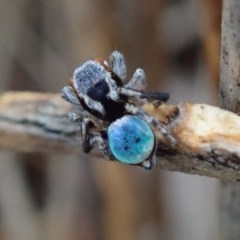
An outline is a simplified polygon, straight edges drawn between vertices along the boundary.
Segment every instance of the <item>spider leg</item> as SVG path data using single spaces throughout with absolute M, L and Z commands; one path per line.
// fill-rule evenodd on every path
M 153 150 L 151 155 L 146 159 L 142 162 L 138 164 L 141 168 L 142 167 L 147 170 L 151 170 L 155 165 L 156 163 L 155 159 L 155 155 L 157 147 L 156 141 L 155 143 L 154 150 Z
M 67 116 L 69 120 L 70 120 L 74 122 L 80 122 L 81 124 L 83 117 L 80 112 L 76 112 L 75 110 L 70 112 L 69 112 Z
M 144 100 L 156 100 L 166 102 L 169 98 L 169 94 L 165 92 L 141 92 L 134 89 L 124 87 L 120 87 L 122 88 L 119 88 L 119 94 L 121 94 L 129 97 L 133 97 Z
M 147 80 L 145 72 L 143 69 L 137 68 L 132 78 L 124 87 L 133 89 L 139 91 L 143 91 L 145 88 L 147 84 Z
M 111 69 L 112 67 L 113 72 L 117 74 L 121 79 L 122 80 L 124 80 L 126 77 L 126 65 L 125 60 L 123 54 L 117 51 L 113 51 L 110 56 L 109 59 Z
M 159 130 L 164 137 L 167 138 L 170 143 L 174 146 L 176 145 L 176 140 L 169 134 L 167 129 L 165 125 L 146 113 L 145 112 L 142 108 L 136 106 L 128 103 L 128 104 L 125 105 L 125 108 L 129 113 L 138 115 L 140 117 L 155 128 Z
M 165 92 L 141 92 L 145 89 L 147 81 L 146 76 L 146 75 L 143 69 L 137 68 L 131 80 L 123 87 L 119 88 L 119 94 L 121 94 L 130 97 L 134 97 L 138 99 L 145 100 L 156 100 L 166 102 L 169 98 L 169 94 Z
M 64 86 L 61 91 L 61 97 L 65 100 L 69 102 L 74 105 L 80 105 L 80 103 L 78 99 L 71 86 Z
M 169 94 L 164 92 L 142 92 L 145 88 L 147 84 L 147 80 L 145 72 L 143 69 L 137 68 L 131 80 L 121 89 L 121 93 L 128 96 L 140 98 L 140 99 L 164 101 L 165 103 L 169 98 Z
M 148 159 L 144 160 L 141 164 L 140 162 L 140 166 L 148 170 L 151 170 L 153 167 L 155 163 L 155 160 L 154 155 L 152 156 Z
M 82 144 L 83 152 L 88 153 L 93 149 L 95 142 L 97 142 L 98 139 L 97 134 L 98 136 L 97 132 L 93 132 L 93 129 L 97 129 L 96 123 L 92 120 L 89 118 L 83 118 L 81 122 L 81 126 Z
M 143 99 L 156 100 L 160 101 L 165 102 L 169 99 L 169 93 L 165 92 L 143 92 L 140 97 L 141 98 Z
M 107 139 L 103 136 L 106 135 L 101 132 L 91 132 L 89 136 L 89 144 L 92 146 L 97 145 L 101 151 L 103 155 L 103 157 L 107 160 L 113 160 L 113 157 L 111 152 L 109 148 L 107 143 Z
M 96 123 L 91 119 L 85 116 L 84 118 L 81 114 L 81 113 L 73 111 L 68 113 L 68 117 L 71 121 L 80 123 L 81 128 L 82 144 L 83 151 L 86 153 L 88 153 L 92 150 L 94 141 L 92 141 L 93 135 L 90 130 L 91 129 L 95 128 L 96 130 Z
M 113 160 L 113 157 L 111 152 L 109 148 L 107 143 L 107 139 L 103 136 L 106 135 L 101 132 L 96 132 L 98 131 L 92 132 L 91 130 L 91 132 L 87 134 L 83 140 L 82 146 L 85 153 L 87 153 L 91 151 L 96 144 L 100 150 L 101 151 L 104 158 L 104 159 L 109 160 Z
M 83 150 L 85 153 L 89 153 L 94 147 L 96 145 L 98 146 L 102 153 L 105 159 L 110 160 L 112 157 L 112 155 L 108 147 L 107 140 L 104 136 L 104 131 L 99 131 L 98 132 L 96 123 L 91 119 L 89 118 L 83 118 L 78 120 L 81 121 L 81 128 L 82 142 L 82 146 Z

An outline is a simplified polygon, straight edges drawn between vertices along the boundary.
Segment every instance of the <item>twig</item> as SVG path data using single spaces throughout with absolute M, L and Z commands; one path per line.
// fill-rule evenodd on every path
M 47 94 L 24 92 L 8 92 L 0 95 L 0 148 L 13 151 L 32 152 L 59 152 L 59 150 L 66 153 L 71 152 L 75 153 L 79 152 L 79 144 L 74 138 L 79 130 L 79 126 L 73 124 L 67 119 L 66 114 L 71 108 L 68 104 L 63 101 L 58 94 Z
M 194 104 L 183 102 L 175 106 L 163 104 L 159 106 L 155 106 L 151 104 L 143 106 L 147 112 L 166 124 L 170 133 L 177 141 L 176 147 L 172 147 L 163 137 L 158 131 L 155 131 L 158 139 L 157 164 L 161 169 L 171 170 L 231 180 L 240 180 L 240 117 L 233 113 L 218 108 L 203 104 Z M 65 115 L 70 111 L 71 106 L 60 98 L 59 94 L 47 94 L 24 92 L 8 92 L 0 95 L 0 148 L 6 150 L 29 152 L 51 152 L 72 153 L 76 154 L 81 152 L 81 138 L 79 134 L 80 125 L 70 122 Z

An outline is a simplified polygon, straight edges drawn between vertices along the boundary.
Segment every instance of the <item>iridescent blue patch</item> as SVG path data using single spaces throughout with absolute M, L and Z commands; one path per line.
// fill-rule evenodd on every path
M 154 150 L 155 142 L 155 136 L 152 129 L 147 122 L 140 118 L 136 116 L 130 115 L 126 115 L 112 123 L 108 128 L 108 140 L 110 149 L 115 158 L 120 161 L 124 163 L 131 164 L 137 164 L 142 162 L 150 156 Z

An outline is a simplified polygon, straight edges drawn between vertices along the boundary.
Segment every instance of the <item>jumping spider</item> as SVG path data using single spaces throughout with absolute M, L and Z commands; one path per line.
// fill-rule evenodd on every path
M 163 92 L 144 92 L 146 81 L 146 76 L 144 70 L 138 68 L 129 82 L 124 83 L 126 76 L 126 66 L 124 56 L 119 51 L 115 51 L 110 54 L 109 63 L 101 59 L 87 61 L 76 69 L 73 74 L 73 78 L 69 80 L 69 85 L 64 87 L 61 92 L 62 97 L 67 101 L 75 105 L 75 109 L 67 115 L 70 119 L 81 124 L 81 132 L 83 140 L 82 146 L 85 153 L 90 152 L 93 147 L 97 144 L 101 150 L 105 158 L 110 159 L 115 159 L 121 162 L 133 165 L 140 165 L 147 169 L 152 169 L 154 162 L 154 157 L 156 149 L 156 138 L 151 126 L 157 128 L 163 135 L 171 141 L 174 141 L 168 133 L 165 125 L 161 123 L 151 116 L 145 113 L 141 107 L 143 103 L 150 100 L 167 101 L 170 94 Z

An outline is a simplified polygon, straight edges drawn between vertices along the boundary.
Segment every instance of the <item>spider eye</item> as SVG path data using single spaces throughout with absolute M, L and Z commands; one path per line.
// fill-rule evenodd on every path
M 109 91 L 109 88 L 105 80 L 103 79 L 99 81 L 97 82 L 99 83 L 97 83 L 92 87 L 88 89 L 87 94 L 89 97 L 96 101 L 102 101 L 106 96 Z

